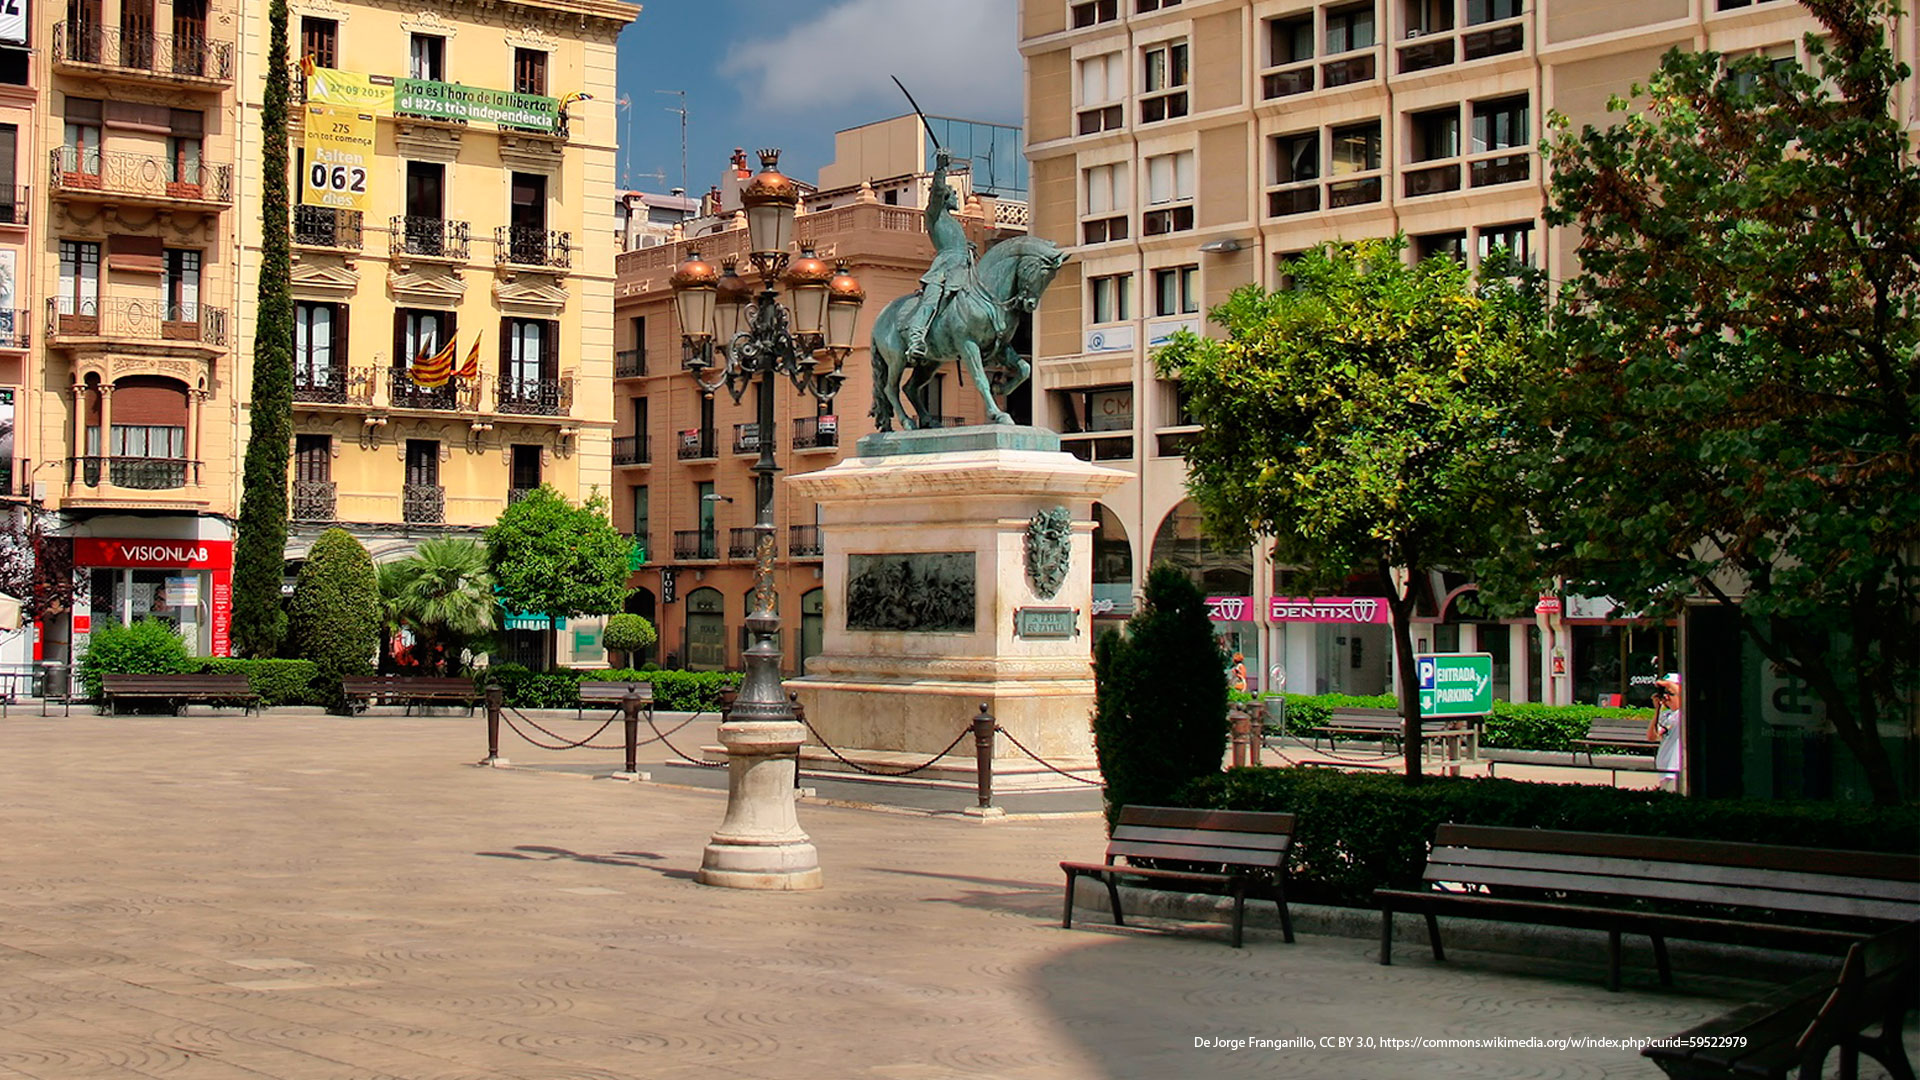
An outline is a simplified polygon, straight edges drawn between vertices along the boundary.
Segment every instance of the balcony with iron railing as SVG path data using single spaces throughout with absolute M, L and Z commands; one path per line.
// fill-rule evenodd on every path
M 61 146 L 49 152 L 52 195 L 63 200 L 109 204 L 133 204 L 214 211 L 230 207 L 232 200 L 232 166 L 119 152 L 104 152 L 92 147 Z
M 756 558 L 756 529 L 752 527 L 730 528 L 729 535 L 728 558 L 734 560 L 751 560 Z
M 497 264 L 555 269 L 569 269 L 571 264 L 570 232 L 523 226 L 502 226 L 495 229 L 494 240 Z
M 713 530 L 674 530 L 673 535 L 673 558 L 678 561 L 703 560 L 718 560 L 718 546 L 717 533 Z
M 292 241 L 295 246 L 348 251 L 360 251 L 363 246 L 363 216 L 360 211 L 333 207 L 298 205 L 293 208 L 292 227 Z
M 292 399 L 297 403 L 322 404 L 339 404 L 360 406 L 371 405 L 375 380 L 373 369 L 364 367 L 356 368 L 313 366 L 297 358 Z
M 717 432 L 713 429 L 690 429 L 680 432 L 677 456 L 679 460 L 685 461 L 717 458 Z
M 389 403 L 395 408 L 461 412 L 478 412 L 480 408 L 482 378 L 460 379 L 454 378 L 439 386 L 423 386 L 415 382 L 407 367 L 395 367 L 388 370 Z
M 13 349 L 24 350 L 31 348 L 32 338 L 30 329 L 31 312 L 27 309 L 0 309 L 0 349 Z
M 391 218 L 389 234 L 390 256 L 409 256 L 465 263 L 470 258 L 470 226 L 468 222 L 435 217 L 398 215 Z
M 789 557 L 796 559 L 822 558 L 823 550 L 820 525 L 815 524 L 793 525 L 789 527 Z
M 209 41 L 204 31 L 168 34 L 63 21 L 54 24 L 52 41 L 54 70 L 138 83 L 222 89 L 233 84 L 233 46 L 230 42 Z
M 445 490 L 443 485 L 409 483 L 402 486 L 402 521 L 409 524 L 442 524 L 445 520 Z
M 102 297 L 84 300 L 71 297 L 51 297 L 46 300 L 48 343 L 55 346 L 67 346 L 99 340 L 157 341 L 220 347 L 227 345 L 227 314 L 225 309 L 202 303 L 166 304 L 158 298 Z
M 616 436 L 612 442 L 612 465 L 617 466 L 642 466 L 650 464 L 650 439 L 645 435 L 633 436 Z
M 795 418 L 792 445 L 795 450 L 831 448 L 838 446 L 837 415 L 822 415 Z
M 647 372 L 646 355 L 644 350 L 636 348 L 615 351 L 615 378 L 631 378 L 644 376 Z
M 290 519 L 298 523 L 330 523 L 336 521 L 337 484 L 333 481 L 309 480 L 294 480 L 292 487 L 290 505 Z
M 498 382 L 497 411 L 504 414 L 563 417 L 570 414 L 573 401 L 573 379 L 570 375 L 556 378 L 529 378 L 509 377 Z
M 30 222 L 31 187 L 27 185 L 17 185 L 10 188 L 0 186 L 0 229 L 13 228 L 25 228 Z
M 757 454 L 760 450 L 760 438 L 759 425 L 755 423 L 734 424 L 732 450 L 733 454 Z
M 69 459 L 69 484 L 98 488 L 104 482 L 114 487 L 139 491 L 154 491 L 180 489 L 200 483 L 200 462 L 187 459 L 122 456 L 89 456 Z

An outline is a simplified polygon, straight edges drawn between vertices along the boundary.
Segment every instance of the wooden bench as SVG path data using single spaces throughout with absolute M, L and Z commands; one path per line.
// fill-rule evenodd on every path
M 189 704 L 199 702 L 211 705 L 237 704 L 246 709 L 257 709 L 259 700 L 245 675 L 193 674 L 109 674 L 102 677 L 102 704 L 107 713 L 116 715 L 120 702 L 138 700 L 159 700 L 167 702 L 175 713 L 182 713 Z
M 470 715 L 484 694 L 471 679 L 455 677 L 385 675 L 342 679 L 343 698 L 357 712 L 378 704 L 405 705 L 408 716 L 415 705 L 452 704 L 464 706 Z
M 1439 827 L 1423 873 L 1428 890 L 1375 890 L 1382 913 L 1380 964 L 1390 964 L 1395 912 L 1424 914 L 1435 960 L 1445 960 L 1436 918 L 1440 915 L 1605 930 L 1609 936 L 1608 990 L 1619 989 L 1622 933 L 1646 934 L 1651 939 L 1661 982 L 1672 983 L 1665 938 L 1736 943 L 1761 943 L 1801 951 L 1838 953 L 1863 936 L 1920 916 L 1920 855 L 1838 851 L 1684 839 L 1446 824 Z
M 609 681 L 583 680 L 579 685 L 580 706 L 577 710 L 576 719 L 584 718 L 584 709 L 591 704 L 609 704 L 618 709 L 630 694 L 638 698 L 644 706 L 642 711 L 650 721 L 653 715 L 653 693 L 651 683 L 643 681 Z
M 1648 720 L 1615 717 L 1611 718 L 1597 718 L 1591 721 L 1585 735 L 1575 741 L 1576 748 L 1573 752 L 1573 760 L 1577 763 L 1582 746 L 1587 756 L 1587 765 L 1594 768 L 1593 755 L 1595 747 L 1620 747 L 1643 750 L 1657 749 L 1658 741 L 1646 739 Z
M 1357 708 L 1333 709 L 1327 722 L 1319 726 L 1319 732 L 1326 734 L 1330 753 L 1335 748 L 1334 734 L 1354 734 L 1371 736 L 1383 742 L 1399 746 L 1405 739 L 1405 722 L 1397 709 Z M 1479 748 L 1479 718 L 1423 719 L 1420 731 L 1424 757 L 1436 747 L 1444 751 L 1448 761 L 1477 760 Z M 1317 749 L 1319 737 L 1316 733 L 1310 744 Z M 1448 766 L 1458 772 L 1458 764 Z
M 1911 923 L 1850 947 L 1837 974 L 1821 974 L 1672 1037 L 1673 1045 L 1645 1047 L 1642 1052 L 1676 1080 L 1703 1080 L 1722 1077 L 1817 1078 L 1823 1075 L 1826 1058 L 1836 1047 L 1841 1051 L 1840 1076 L 1856 1077 L 1859 1057 L 1863 1053 L 1879 1062 L 1894 1077 L 1914 1078 L 1901 1036 L 1906 1014 L 1920 992 L 1915 973 L 1920 961 L 1920 923 Z M 1862 1034 L 1870 1027 L 1878 1028 L 1874 1035 Z
M 1245 902 L 1249 895 L 1276 901 L 1286 942 L 1295 941 L 1284 889 L 1287 861 L 1296 817 L 1289 813 L 1232 811 L 1140 806 L 1123 806 L 1102 863 L 1060 862 L 1067 879 L 1062 928 L 1072 928 L 1074 884 L 1080 875 L 1104 882 L 1107 888 L 1115 926 L 1125 926 L 1118 891 L 1119 882 L 1162 891 L 1201 892 L 1234 897 L 1231 945 L 1242 946 Z M 1144 858 L 1220 866 L 1219 871 L 1136 866 Z M 1129 865 L 1117 865 L 1119 858 L 1127 858 Z

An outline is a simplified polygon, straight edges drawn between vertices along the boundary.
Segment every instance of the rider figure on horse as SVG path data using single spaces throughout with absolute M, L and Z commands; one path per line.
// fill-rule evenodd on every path
M 933 175 L 925 215 L 927 233 L 934 243 L 936 254 L 929 269 L 921 278 L 920 300 L 914 308 L 906 335 L 906 357 L 910 363 L 923 362 L 927 357 L 929 327 L 950 298 L 972 282 L 975 263 L 973 247 L 953 213 L 959 209 L 958 195 L 947 182 L 947 172 L 951 162 L 950 150 L 941 146 L 936 152 L 936 168 Z

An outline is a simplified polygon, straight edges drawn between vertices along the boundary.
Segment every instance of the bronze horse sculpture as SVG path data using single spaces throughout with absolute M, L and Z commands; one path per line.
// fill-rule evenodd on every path
M 872 334 L 874 381 L 872 415 L 878 431 L 892 431 L 896 416 L 907 431 L 939 426 L 941 420 L 932 414 L 927 392 L 941 363 L 951 357 L 983 398 L 990 423 L 1010 424 L 1014 421 L 994 400 L 1023 383 L 1030 373 L 1028 364 L 1011 345 L 1023 314 L 1030 313 L 1067 258 L 1055 243 L 1023 234 L 997 243 L 978 259 L 969 282 L 951 296 L 927 327 L 925 359 L 909 361 L 905 331 L 925 293 L 916 293 L 893 300 L 877 315 Z M 905 400 L 913 406 L 911 417 L 902 409 L 903 379 Z

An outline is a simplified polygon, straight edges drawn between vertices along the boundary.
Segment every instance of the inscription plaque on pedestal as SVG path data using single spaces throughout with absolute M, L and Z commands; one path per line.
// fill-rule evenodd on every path
M 1077 609 L 1066 607 L 1023 607 L 1015 609 L 1014 630 L 1016 637 L 1027 639 L 1069 639 L 1078 635 L 1079 613 Z

